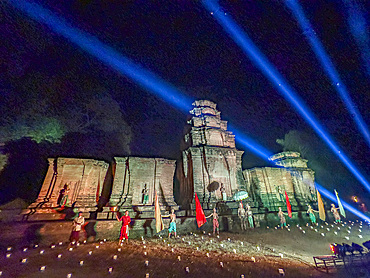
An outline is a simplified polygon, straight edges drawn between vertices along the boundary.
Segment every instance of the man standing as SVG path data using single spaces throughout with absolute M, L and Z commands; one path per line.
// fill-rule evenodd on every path
M 175 211 L 173 208 L 171 211 L 171 214 L 163 216 L 162 215 L 162 219 L 164 217 L 170 217 L 170 223 L 168 231 L 169 233 L 168 238 L 170 238 L 172 232 L 174 232 L 175 238 L 177 237 L 176 226 L 176 216 Z
M 122 225 L 120 234 L 119 243 L 123 243 L 126 238 L 126 242 L 128 243 L 129 227 L 130 221 L 131 223 L 131 218 L 130 218 L 128 210 L 126 210 L 124 215 L 120 218 L 118 218 L 118 213 L 117 211 L 116 218 L 118 221 L 122 221 Z
M 246 222 L 247 218 L 246 220 L 246 212 L 244 208 L 243 209 L 243 205 L 242 202 L 240 202 L 238 210 L 238 216 L 241 222 L 241 228 L 242 230 L 246 230 L 247 227 Z
M 74 218 L 73 222 L 72 223 L 72 232 L 70 238 L 71 243 L 74 244 L 79 241 L 80 233 L 85 222 L 85 220 L 83 216 L 81 210 L 78 214 L 78 217 Z

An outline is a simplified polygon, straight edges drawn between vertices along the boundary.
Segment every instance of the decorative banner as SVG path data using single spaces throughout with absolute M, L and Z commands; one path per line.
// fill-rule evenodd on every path
M 343 207 L 341 203 L 340 199 L 338 195 L 338 192 L 334 189 L 335 194 L 337 198 L 338 206 L 339 206 L 340 214 L 344 217 L 346 217 L 346 215 Z
M 164 229 L 164 226 L 160 210 L 160 208 L 157 193 L 155 190 L 155 214 L 156 228 L 156 232 L 158 233 Z
M 196 219 L 198 227 L 200 227 L 205 224 L 207 220 L 206 219 L 204 212 L 201 206 L 200 202 L 196 193 L 195 194 L 196 212 Z
M 288 215 L 291 219 L 292 217 L 292 212 L 291 205 L 289 199 L 289 198 L 286 191 L 285 192 L 286 202 Z
M 321 195 L 317 189 L 317 197 L 319 212 L 319 218 L 323 221 L 325 221 L 326 218 L 324 205 L 322 199 Z

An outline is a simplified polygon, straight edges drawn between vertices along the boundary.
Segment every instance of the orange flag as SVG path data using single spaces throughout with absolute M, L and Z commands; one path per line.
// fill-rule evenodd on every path
M 158 233 L 164 229 L 164 226 L 160 210 L 160 208 L 157 193 L 156 191 L 155 194 L 155 214 L 156 228 L 156 232 Z
M 323 221 L 325 221 L 326 218 L 324 205 L 322 199 L 321 195 L 317 189 L 317 197 L 319 212 L 319 218 Z
M 198 227 L 200 227 L 205 224 L 207 220 L 206 219 L 204 212 L 201 206 L 200 202 L 196 193 L 195 194 L 196 212 L 196 219 Z

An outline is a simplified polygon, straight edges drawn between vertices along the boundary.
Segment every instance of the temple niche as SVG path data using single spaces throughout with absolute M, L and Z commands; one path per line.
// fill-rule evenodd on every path
M 71 207 L 77 207 L 82 211 L 89 211 L 96 208 L 106 178 L 108 173 L 108 163 L 101 161 L 92 159 L 66 158 L 61 157 L 59 158 L 49 158 L 49 167 L 37 200 L 29 206 L 29 209 L 36 209 L 40 212 L 53 212 L 53 208 L 60 206 L 61 198 L 65 197 L 67 201 L 66 201 L 65 205 Z
M 306 207 L 306 204 L 316 200 L 316 195 L 314 181 L 314 171 L 307 167 L 307 160 L 300 157 L 300 153 L 296 152 L 283 152 L 274 155 L 269 158 L 277 167 L 261 167 L 244 170 L 243 173 L 247 185 L 247 189 L 256 206 L 268 208 L 271 211 L 276 211 L 279 206 L 285 206 L 285 191 L 286 191 L 293 209 L 301 209 Z
M 227 130 L 227 121 L 222 120 L 219 112 L 216 108 L 216 104 L 207 100 L 198 100 L 193 103 L 194 108 L 190 112 L 192 118 L 188 121 L 189 127 L 189 131 L 184 135 L 185 147 L 182 153 L 182 164 L 178 171 L 177 177 L 180 183 L 180 200 L 183 205 L 192 203 L 195 191 L 202 203 L 214 202 L 222 199 L 220 188 L 224 187 L 229 201 L 235 192 L 244 187 L 244 182 L 242 174 L 241 159 L 243 152 L 235 148 L 235 137 L 232 132 Z
M 122 208 L 130 208 L 133 206 L 144 206 L 142 209 L 146 206 L 149 210 L 153 210 L 155 191 L 157 192 L 159 202 L 161 206 L 172 207 L 178 205 L 174 202 L 173 189 L 173 179 L 176 165 L 176 161 L 162 158 L 127 157 L 126 157 L 115 157 L 114 177 L 112 191 L 109 202 L 111 206 L 114 206 Z M 144 193 L 145 187 L 148 195 L 148 202 L 144 205 Z

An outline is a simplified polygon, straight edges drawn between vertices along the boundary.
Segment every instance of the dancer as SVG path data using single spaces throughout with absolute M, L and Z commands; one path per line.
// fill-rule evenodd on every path
M 282 210 L 281 207 L 279 207 L 278 218 L 279 216 L 281 228 L 283 229 L 283 227 L 286 227 L 286 223 L 285 214 Z
M 171 211 L 171 214 L 162 216 L 162 218 L 166 217 L 170 217 L 170 223 L 168 231 L 169 233 L 168 238 L 172 237 L 171 236 L 171 233 L 174 232 L 175 238 L 177 237 L 176 226 L 176 216 L 175 211 L 173 208 Z
M 331 204 L 331 212 L 332 212 L 335 219 L 336 224 L 337 223 L 340 223 L 341 222 L 341 218 L 339 212 L 338 213 L 339 208 L 336 208 L 334 204 Z
M 246 206 L 246 214 L 248 218 L 249 226 L 250 228 L 254 228 L 253 213 L 250 206 L 249 205 L 248 203 Z
M 119 243 L 123 243 L 126 238 L 126 242 L 128 243 L 129 229 L 129 225 L 131 221 L 128 210 L 126 210 L 124 215 L 120 218 L 118 218 L 118 213 L 117 211 L 116 218 L 118 221 L 122 221 L 122 225 L 120 234 Z
M 238 210 L 238 216 L 240 220 L 241 224 L 241 228 L 242 230 L 246 230 L 247 226 L 246 222 L 247 222 L 246 212 L 244 208 L 243 209 L 243 205 L 242 202 L 240 202 Z
M 213 208 L 213 213 L 206 217 L 207 218 L 214 216 L 213 217 L 213 234 L 215 234 L 216 229 L 217 231 L 218 236 L 219 234 L 219 224 L 218 219 L 219 217 L 216 211 L 216 208 Z
M 80 232 L 82 229 L 83 224 L 84 226 L 85 220 L 83 216 L 81 210 L 78 214 L 78 217 L 74 218 L 74 219 L 72 223 L 72 230 L 70 238 L 71 244 L 76 244 L 74 243 L 79 242 Z
M 309 214 L 310 220 L 312 225 L 317 225 L 316 221 L 316 217 L 314 213 L 315 212 L 320 212 L 318 211 L 313 210 L 311 206 L 308 203 L 308 208 L 307 213 Z

